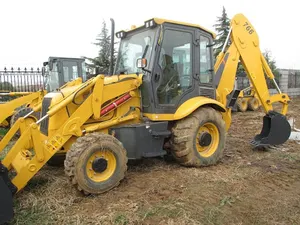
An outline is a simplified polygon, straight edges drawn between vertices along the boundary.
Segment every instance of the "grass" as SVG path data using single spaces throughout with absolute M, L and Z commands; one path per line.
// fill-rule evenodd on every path
M 2 160 L 6 155 L 11 148 L 15 142 L 13 142 L 15 141 L 11 142 L 4 148 L 2 152 L 0 152 L 0 160 Z
M 228 136 L 228 144 L 225 152 L 231 155 L 215 166 L 202 168 L 186 168 L 175 163 L 165 162 L 159 159 L 151 159 L 143 160 L 139 165 L 130 165 L 125 178 L 118 187 L 106 193 L 96 196 L 85 197 L 78 193 L 64 174 L 63 168 L 45 166 L 26 186 L 22 191 L 15 196 L 15 217 L 11 224 L 42 224 L 60 224 L 65 225 L 80 224 L 123 225 L 148 224 L 184 225 L 190 224 L 209 225 L 236 224 L 240 225 L 265 224 L 299 224 L 300 218 L 300 181 L 299 177 L 300 165 L 300 155 L 299 146 L 294 143 L 285 145 L 286 151 L 254 151 L 242 141 L 250 137 L 249 131 L 255 126 L 254 113 L 238 114 L 233 117 L 232 136 Z
M 284 154 L 280 154 L 279 157 L 281 157 L 281 158 L 291 162 L 295 162 L 296 161 L 300 162 L 300 155 L 296 153 L 286 153 Z
M 4 128 L 0 128 L 0 136 L 5 136 L 8 131 L 8 129 Z
M 140 218 L 142 221 L 149 218 L 153 217 L 168 218 L 175 218 L 180 217 L 182 213 L 184 213 L 183 205 L 182 205 L 177 202 L 173 200 L 169 199 L 168 201 L 163 201 L 153 205 L 144 209 L 141 209 L 139 213 L 140 214 Z
M 129 222 L 129 220 L 126 215 L 120 214 L 119 214 L 115 217 L 114 224 L 119 225 L 127 225 Z
M 205 207 L 202 220 L 203 224 L 212 225 L 219 225 L 223 224 L 222 221 L 225 216 L 223 212 L 222 211 L 219 207 L 212 206 L 209 206 Z
M 33 201 L 32 204 L 29 204 L 25 206 L 17 200 L 14 201 L 15 209 L 16 215 L 11 223 L 12 224 L 25 224 L 38 225 L 55 224 L 55 218 L 53 218 L 53 216 L 55 217 L 55 213 L 54 215 L 43 205 L 38 204 L 42 202 L 38 201 Z
M 189 169 L 174 165 L 163 166 L 162 162 L 158 162 L 149 168 L 143 165 L 130 169 L 125 184 L 121 184 L 117 189 L 96 197 L 83 197 L 76 192 L 63 173 L 63 168 L 46 167 L 41 170 L 15 198 L 15 206 L 16 216 L 11 224 L 42 224 L 102 224 L 124 225 L 139 224 L 197 224 L 210 225 L 233 224 L 272 224 L 280 218 L 288 224 L 292 224 L 299 219 L 298 213 L 292 209 L 286 214 L 275 218 L 273 213 L 286 210 L 290 206 L 286 206 L 287 203 L 297 205 L 294 201 L 283 193 L 277 196 L 284 196 L 284 201 L 280 199 L 276 200 L 275 195 L 263 186 L 258 186 L 256 179 L 268 179 L 268 175 L 262 173 L 257 177 L 256 172 L 256 167 L 226 167 L 197 170 L 193 168 Z M 256 196 L 255 188 L 259 188 L 257 192 L 262 195 L 265 189 L 267 194 L 262 198 Z M 271 177 L 276 179 L 280 173 Z M 177 174 L 174 180 L 171 174 Z M 261 203 L 257 203 L 259 199 L 263 199 Z M 136 190 L 131 188 L 137 186 Z M 148 185 L 142 182 L 149 182 Z M 262 204 L 262 211 L 259 204 Z M 129 195 L 132 191 L 134 195 Z M 180 187 L 183 191 L 179 192 Z M 272 207 L 268 206 L 267 201 Z
M 13 141 L 12 141 L 9 143 L 8 144 L 3 150 L 4 151 L 0 152 L 0 160 L 2 160 L 5 156 L 7 153 L 11 148 L 15 142 L 14 138 Z M 5 135 L 8 131 L 8 129 L 0 127 L 0 137 L 6 136 Z

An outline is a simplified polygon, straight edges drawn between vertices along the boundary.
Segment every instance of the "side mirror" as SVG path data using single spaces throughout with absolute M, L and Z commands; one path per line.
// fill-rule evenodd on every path
M 145 58 L 141 58 L 137 59 L 136 63 L 138 68 L 142 68 L 142 69 L 146 67 L 147 67 L 147 59 Z

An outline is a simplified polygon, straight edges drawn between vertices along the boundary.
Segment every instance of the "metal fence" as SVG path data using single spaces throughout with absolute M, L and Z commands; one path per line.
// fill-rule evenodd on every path
M 19 68 L 15 71 L 13 67 L 9 70 L 5 67 L 4 70 L 0 72 L 0 91 L 3 92 L 9 91 L 24 92 L 33 92 L 37 91 L 43 87 L 44 83 L 44 78 L 40 69 L 38 67 L 35 71 L 32 67 L 28 70 L 26 67 L 23 71 Z
M 300 71 L 294 71 L 296 70 L 292 71 L 292 70 L 288 72 L 288 88 L 300 88 Z

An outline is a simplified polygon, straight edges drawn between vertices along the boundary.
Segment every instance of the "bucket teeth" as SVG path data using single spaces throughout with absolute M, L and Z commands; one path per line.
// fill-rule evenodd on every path
M 250 144 L 255 147 L 259 147 L 268 146 L 268 144 L 264 144 L 259 141 L 253 140 L 252 141 L 251 139 Z

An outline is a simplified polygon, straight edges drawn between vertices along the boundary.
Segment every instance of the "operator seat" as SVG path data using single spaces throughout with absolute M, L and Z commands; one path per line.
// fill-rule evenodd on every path
M 172 99 L 173 99 L 178 96 L 178 92 L 179 86 L 178 88 L 179 80 L 179 74 L 177 70 L 175 69 L 175 65 L 173 62 L 172 56 L 165 54 L 163 56 L 162 68 L 163 72 L 162 77 L 162 81 L 159 87 L 158 88 L 158 94 L 159 102 L 162 104 L 167 104 L 171 103 Z

